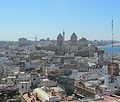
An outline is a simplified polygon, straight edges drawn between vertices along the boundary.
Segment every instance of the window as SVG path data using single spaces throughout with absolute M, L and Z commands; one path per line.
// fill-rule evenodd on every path
M 33 78 L 33 80 L 36 80 L 36 78 Z
M 24 87 L 25 86 L 22 86 L 22 90 Z

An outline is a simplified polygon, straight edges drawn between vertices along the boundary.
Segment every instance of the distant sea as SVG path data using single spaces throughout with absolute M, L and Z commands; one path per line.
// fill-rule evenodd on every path
M 109 53 L 113 52 L 116 53 L 120 53 L 120 46 L 114 46 L 112 49 L 112 46 L 98 46 L 99 49 L 103 49 L 105 52 Z

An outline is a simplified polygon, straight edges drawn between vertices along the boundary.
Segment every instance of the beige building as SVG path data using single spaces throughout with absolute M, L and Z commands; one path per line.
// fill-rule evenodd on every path
M 74 92 L 77 96 L 91 98 L 95 98 L 95 95 L 98 95 L 102 94 L 102 90 L 99 86 L 95 85 L 90 84 L 92 83 L 80 81 L 76 81 L 75 84 L 75 91 Z

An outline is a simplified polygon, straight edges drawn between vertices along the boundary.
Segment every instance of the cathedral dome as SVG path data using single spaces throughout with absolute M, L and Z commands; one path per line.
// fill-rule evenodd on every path
M 78 41 L 87 41 L 87 39 L 83 37 Z
M 57 38 L 58 39 L 63 39 L 63 38 L 62 34 L 59 34 Z
M 84 46 L 88 46 L 88 42 L 86 38 L 82 37 L 83 38 L 79 39 L 79 45 Z
M 76 38 L 77 40 L 77 36 L 76 33 L 73 32 L 71 36 L 71 40 L 72 38 Z
M 77 42 L 77 35 L 73 32 L 70 39 L 71 40 L 71 44 L 76 44 Z

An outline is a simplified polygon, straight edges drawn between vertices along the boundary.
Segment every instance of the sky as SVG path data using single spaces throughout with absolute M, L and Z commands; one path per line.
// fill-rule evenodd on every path
M 100 40 L 110 40 L 112 36 L 111 33 L 111 22 L 113 18 L 114 24 L 114 39 L 116 40 L 120 40 L 120 0 L 0 0 L 0 40 L 8 40 L 13 41 L 11 40 L 16 40 L 19 38 L 24 37 L 33 40 L 37 36 L 38 39 L 48 38 L 52 39 L 56 39 L 58 34 L 63 32 L 64 29 L 65 33 L 65 40 L 69 40 L 72 33 L 74 32 L 77 34 L 78 38 L 85 37 L 90 40 L 95 40 L 93 39 Z

